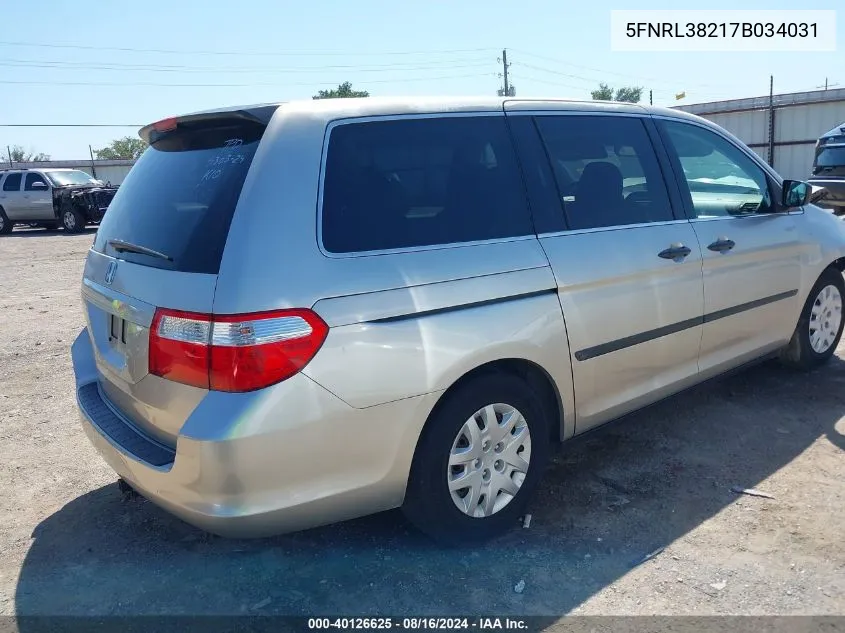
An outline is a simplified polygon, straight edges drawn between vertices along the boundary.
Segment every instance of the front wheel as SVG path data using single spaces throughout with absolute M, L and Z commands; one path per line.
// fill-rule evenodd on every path
M 10 222 L 1 206 L 0 209 L 0 235 L 7 234 L 11 233 L 14 225 Z
M 522 379 L 507 374 L 498 373 L 478 376 L 449 394 L 429 419 L 418 444 L 402 511 L 413 524 L 436 540 L 448 544 L 471 543 L 488 539 L 516 525 L 541 477 L 548 455 L 548 425 L 537 397 Z
M 841 272 L 833 268 L 828 268 L 823 272 L 810 292 L 793 335 L 782 356 L 782 360 L 787 364 L 800 369 L 807 370 L 827 362 L 834 353 L 841 338 L 845 321 L 843 317 L 843 297 L 845 297 L 845 283 Z
M 62 225 L 65 231 L 72 233 L 77 233 L 81 232 L 85 229 L 86 223 L 84 215 L 77 210 L 68 208 L 62 212 Z

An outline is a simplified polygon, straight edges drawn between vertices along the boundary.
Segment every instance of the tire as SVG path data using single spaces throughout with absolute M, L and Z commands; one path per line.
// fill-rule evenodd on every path
M 784 363 L 795 368 L 806 371 L 825 363 L 832 357 L 840 341 L 845 323 L 842 307 L 845 300 L 845 282 L 841 272 L 834 268 L 828 268 L 822 273 L 810 292 L 790 342 L 784 350 L 781 358 Z
M 8 234 L 12 232 L 14 226 L 12 222 L 10 222 L 4 211 L 2 207 L 0 207 L 0 235 Z
M 62 225 L 65 231 L 71 233 L 80 233 L 85 230 L 86 224 L 86 217 L 76 209 L 67 208 L 62 212 L 61 221 Z
M 479 542 L 489 539 L 516 525 L 540 479 L 548 459 L 549 443 L 548 422 L 543 415 L 540 400 L 524 381 L 515 376 L 502 373 L 489 373 L 472 379 L 447 396 L 436 408 L 426 424 L 416 449 L 403 507 L 404 514 L 419 529 L 441 543 L 451 545 Z M 518 431 L 519 439 L 514 439 L 513 431 L 503 437 L 496 434 L 496 428 L 481 429 L 483 421 L 490 413 L 483 413 L 488 405 L 496 405 L 496 422 L 503 425 L 509 408 L 516 410 L 516 429 L 527 428 L 527 433 Z M 455 490 L 455 500 L 448 482 L 449 477 L 458 478 L 468 472 L 477 486 Z M 485 494 L 508 480 L 515 494 L 497 491 L 492 509 L 487 504 L 489 498 Z M 455 451 L 481 455 L 474 460 L 457 458 L 464 464 L 450 467 L 450 458 Z M 524 476 L 518 471 L 512 471 L 512 462 L 527 455 L 528 468 Z M 512 438 L 512 451 L 499 449 L 499 442 Z M 472 423 L 478 432 L 474 442 L 468 441 Z M 459 508 L 458 503 L 471 508 L 474 516 Z M 483 437 L 490 442 L 486 447 Z

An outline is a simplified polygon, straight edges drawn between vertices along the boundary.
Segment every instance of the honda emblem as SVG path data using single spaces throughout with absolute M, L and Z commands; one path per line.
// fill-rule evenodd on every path
M 114 261 L 110 262 L 105 275 L 105 283 L 110 285 L 113 281 L 116 273 L 117 266 L 117 262 Z

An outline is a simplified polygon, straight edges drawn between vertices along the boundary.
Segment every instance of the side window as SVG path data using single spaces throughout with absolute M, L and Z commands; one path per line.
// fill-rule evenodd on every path
M 534 234 L 513 148 L 503 116 L 404 119 L 342 124 L 331 130 L 324 179 L 322 222 L 323 247 L 333 254 L 412 247 L 511 237 Z
M 8 174 L 3 184 L 3 191 L 19 191 L 20 189 L 22 177 L 21 173 L 11 173 L 13 174 Z
M 679 161 L 696 217 L 700 218 L 768 213 L 775 212 L 775 208 L 765 172 L 751 158 L 722 136 L 704 128 L 680 122 L 664 121 L 660 124 Z
M 24 189 L 26 191 L 34 191 L 32 190 L 46 191 L 48 187 L 46 182 L 42 175 L 35 173 L 31 172 L 26 174 Z M 34 187 L 35 183 L 40 183 L 44 186 L 38 187 Z
M 667 191 L 661 170 L 643 122 L 639 118 L 598 116 L 539 116 L 536 120 L 551 162 L 569 228 L 580 229 L 616 226 L 673 220 L 673 216 Z

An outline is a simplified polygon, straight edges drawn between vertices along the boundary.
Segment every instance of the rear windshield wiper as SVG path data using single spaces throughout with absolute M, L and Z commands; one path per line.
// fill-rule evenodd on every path
M 106 243 L 118 252 L 129 252 L 147 255 L 173 262 L 173 258 L 165 254 L 155 250 L 118 239 L 111 239 Z

